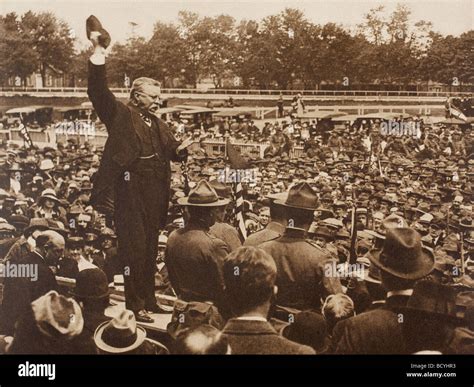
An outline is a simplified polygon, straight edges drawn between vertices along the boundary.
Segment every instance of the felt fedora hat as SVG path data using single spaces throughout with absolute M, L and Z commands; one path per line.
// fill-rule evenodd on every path
M 429 274 L 433 269 L 434 265 L 434 256 L 432 252 L 422 247 L 421 238 L 420 234 L 416 231 L 410 228 L 404 227 L 392 228 L 386 230 L 386 237 L 383 250 L 371 250 L 369 253 L 369 258 L 372 264 L 376 266 L 381 270 L 394 276 L 399 278 L 413 280 L 422 278 Z
M 223 206 L 227 204 L 231 201 L 228 199 L 220 199 L 216 192 L 206 180 L 200 180 L 194 188 L 190 191 L 189 196 L 177 199 L 178 204 L 186 206 L 215 207 Z
M 70 295 L 71 295 L 80 299 L 102 299 L 107 297 L 110 293 L 108 286 L 108 282 L 106 274 L 102 270 L 98 268 L 93 268 L 80 271 L 76 279 L 76 284 L 74 289 L 70 291 Z
M 111 40 L 110 34 L 103 28 L 98 18 L 93 15 L 91 15 L 86 21 L 86 27 L 87 37 L 90 41 L 91 36 L 91 32 L 99 32 L 100 34 L 99 38 L 98 39 L 99 43 L 102 47 L 106 49 L 110 44 Z
M 307 182 L 302 182 L 294 185 L 288 192 L 287 198 L 285 200 L 279 199 L 275 200 L 275 203 L 287 207 L 314 211 L 318 206 L 318 197 L 316 193 Z
M 414 313 L 422 317 L 433 319 L 438 319 L 455 323 L 459 323 L 461 320 L 457 317 L 456 310 L 456 292 L 452 287 L 435 282 L 431 280 L 422 280 L 417 283 L 414 288 L 413 293 L 410 297 L 405 307 L 401 307 L 400 310 L 403 313 Z
M 146 332 L 144 328 L 137 326 L 135 316 L 133 312 L 128 310 L 123 310 L 118 316 L 114 317 L 111 321 L 105 322 L 98 326 L 94 334 L 94 342 L 99 349 L 107 353 L 123 353 L 131 351 L 139 347 L 146 340 Z

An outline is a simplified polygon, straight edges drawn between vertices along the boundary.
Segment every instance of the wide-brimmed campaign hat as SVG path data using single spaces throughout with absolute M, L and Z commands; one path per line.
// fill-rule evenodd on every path
M 186 206 L 212 207 L 216 207 L 226 205 L 231 201 L 228 199 L 220 198 L 214 189 L 210 185 L 206 180 L 202 180 L 190 191 L 189 196 L 177 199 L 178 204 Z
M 131 351 L 139 347 L 146 340 L 146 332 L 144 328 L 137 326 L 135 316 L 133 312 L 128 310 L 124 310 L 120 314 L 109 321 L 105 322 L 98 326 L 94 334 L 94 341 L 97 347 L 101 350 L 108 353 L 123 353 Z
M 294 185 L 288 192 L 286 200 L 279 199 L 275 200 L 275 203 L 287 207 L 314 211 L 318 206 L 318 197 L 316 193 L 307 182 L 302 182 Z
M 110 44 L 111 40 L 110 34 L 103 28 L 98 18 L 93 15 L 91 15 L 86 21 L 86 27 L 87 37 L 90 41 L 91 33 L 91 32 L 95 31 L 100 33 L 100 36 L 98 37 L 98 41 L 101 46 L 106 49 Z
M 282 192 L 278 193 L 270 193 L 266 195 L 266 198 L 270 199 L 272 201 L 276 202 L 277 200 L 284 201 L 285 201 L 288 195 L 288 192 Z
M 415 280 L 422 278 L 427 275 L 433 270 L 434 264 L 434 256 L 432 252 L 422 247 L 421 236 L 418 232 L 410 228 L 404 227 L 399 228 L 393 228 L 387 229 L 385 242 L 382 250 L 370 250 L 369 255 L 370 261 L 381 270 L 398 278 Z
M 229 186 L 224 183 L 220 182 L 216 180 L 214 180 L 210 182 L 211 187 L 214 189 L 220 198 L 225 198 L 227 199 L 231 198 L 232 194 L 232 190 Z

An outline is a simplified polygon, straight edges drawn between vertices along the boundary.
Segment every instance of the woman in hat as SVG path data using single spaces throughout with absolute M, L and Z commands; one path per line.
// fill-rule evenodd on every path
M 32 217 L 60 220 L 63 224 L 67 224 L 66 211 L 61 207 L 60 202 L 54 190 L 50 188 L 44 190 L 38 200 L 36 207 L 32 207 Z

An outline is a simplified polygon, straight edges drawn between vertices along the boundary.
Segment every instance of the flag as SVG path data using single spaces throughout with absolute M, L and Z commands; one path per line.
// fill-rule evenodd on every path
M 34 147 L 34 145 L 31 139 L 30 135 L 24 122 L 22 118 L 19 119 L 21 119 L 21 123 L 19 127 L 20 131 L 20 134 L 30 149 Z
M 234 212 L 234 216 L 235 224 L 240 236 L 244 241 L 247 237 L 247 233 L 243 216 L 243 207 L 244 203 L 243 194 L 243 189 L 240 180 L 233 182 L 233 192 L 235 205 Z M 242 157 L 237 149 L 231 144 L 229 139 L 227 139 L 226 144 L 226 155 L 232 169 L 237 170 L 248 169 L 250 166 L 248 162 Z
M 467 122 L 467 118 L 460 109 L 452 104 L 449 104 L 449 114 L 454 117 L 463 121 Z

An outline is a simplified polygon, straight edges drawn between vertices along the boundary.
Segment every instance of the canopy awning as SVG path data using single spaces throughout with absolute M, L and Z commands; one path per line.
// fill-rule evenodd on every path
M 307 118 L 322 119 L 326 119 L 344 116 L 348 115 L 346 114 L 348 113 L 340 112 L 319 111 L 315 111 L 311 112 L 307 112 L 297 116 L 299 117 L 297 118 Z

